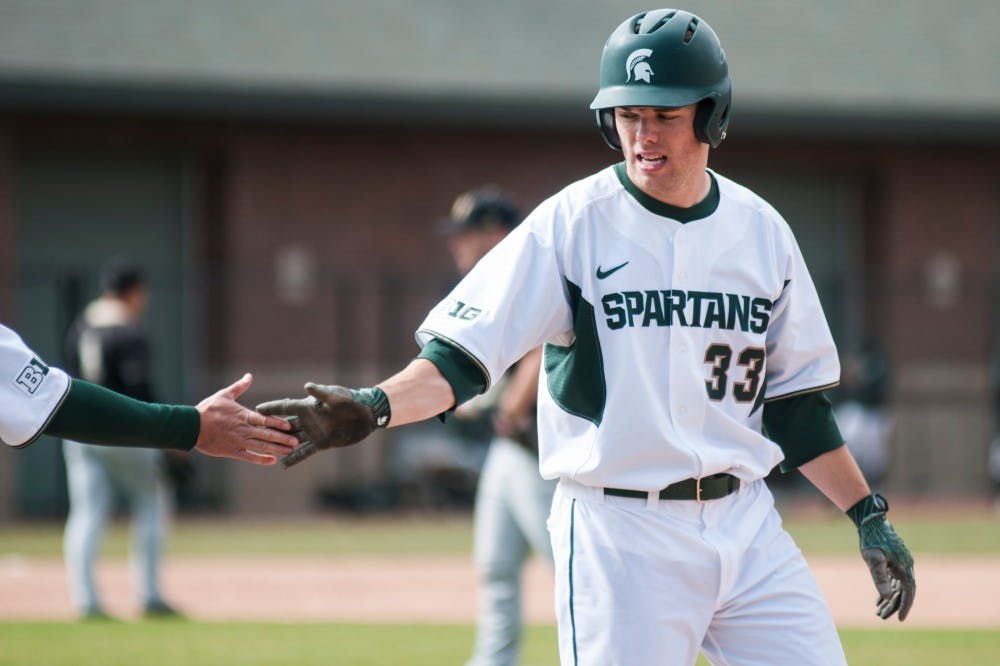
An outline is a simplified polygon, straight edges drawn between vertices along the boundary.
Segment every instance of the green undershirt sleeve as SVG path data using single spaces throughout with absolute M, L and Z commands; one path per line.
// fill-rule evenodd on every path
M 763 409 L 764 433 L 781 448 L 785 457 L 779 467 L 784 473 L 797 468 L 822 454 L 836 449 L 843 445 L 844 441 L 834 416 L 831 403 L 822 390 L 766 402 Z
M 63 403 L 44 431 L 48 435 L 86 443 L 130 447 L 191 450 L 196 443 L 200 428 L 200 416 L 195 407 L 142 402 L 85 381 L 73 379 L 71 387 Z
M 467 354 L 456 347 L 435 337 L 429 341 L 421 351 L 418 357 L 428 360 L 434 364 L 451 386 L 455 397 L 455 403 L 448 412 L 454 411 L 457 406 L 487 390 L 487 380 L 483 372 Z

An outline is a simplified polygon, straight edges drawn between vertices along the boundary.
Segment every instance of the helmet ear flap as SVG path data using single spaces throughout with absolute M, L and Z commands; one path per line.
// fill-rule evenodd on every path
M 694 130 L 696 138 L 700 141 L 708 144 L 713 148 L 718 147 L 725 138 L 728 124 L 730 107 L 728 99 L 721 100 L 713 98 L 707 98 L 698 103 L 694 120 Z
M 614 150 L 621 150 L 621 144 L 617 131 L 615 121 L 615 108 L 610 108 L 597 109 L 595 113 L 597 124 L 604 140 L 608 146 Z

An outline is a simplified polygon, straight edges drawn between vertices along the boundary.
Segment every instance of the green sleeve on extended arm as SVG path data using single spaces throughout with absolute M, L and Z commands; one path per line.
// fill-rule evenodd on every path
M 830 401 L 821 390 L 764 403 L 763 420 L 765 434 L 780 446 L 785 457 L 780 466 L 783 473 L 795 469 L 824 453 L 839 448 L 844 442 L 835 419 Z
M 196 443 L 200 428 L 200 416 L 195 407 L 141 402 L 85 381 L 74 379 L 65 400 L 45 430 L 45 434 L 86 443 L 131 447 L 190 450 Z
M 487 386 L 487 380 L 483 372 L 467 354 L 456 347 L 435 337 L 427 343 L 417 357 L 428 360 L 434 364 L 451 386 L 456 400 L 455 405 L 448 411 L 453 411 L 457 406 L 486 390 Z

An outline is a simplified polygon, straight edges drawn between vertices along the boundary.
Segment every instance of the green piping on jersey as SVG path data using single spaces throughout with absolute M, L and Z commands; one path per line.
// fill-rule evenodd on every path
M 607 393 L 602 354 L 593 305 L 582 298 L 581 288 L 566 279 L 573 317 L 575 340 L 570 346 L 561 346 L 548 343 L 544 346 L 544 366 L 549 393 L 558 406 L 567 412 L 585 419 L 599 426 L 603 418 Z
M 626 164 L 622 162 L 614 165 L 615 173 L 623 186 L 643 207 L 655 214 L 685 223 L 705 218 L 713 214 L 718 207 L 720 200 L 719 186 L 713 173 L 708 172 L 711 182 L 709 193 L 702 201 L 688 208 L 678 207 L 658 200 L 639 189 L 628 177 Z
M 781 448 L 785 457 L 780 466 L 783 472 L 790 471 L 829 451 L 835 450 L 845 443 L 835 419 L 830 401 L 821 389 L 806 393 L 800 392 L 784 398 L 765 402 L 763 410 L 763 422 L 765 434 Z

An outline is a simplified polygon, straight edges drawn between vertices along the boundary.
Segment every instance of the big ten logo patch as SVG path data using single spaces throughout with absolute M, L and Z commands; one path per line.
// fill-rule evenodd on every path
M 439 307 L 441 311 L 445 312 L 449 316 L 457 319 L 469 321 L 475 319 L 483 312 L 481 308 L 475 307 L 453 298 L 449 298 L 444 300 Z
M 49 371 L 49 367 L 36 358 L 32 358 L 28 365 L 23 368 L 14 380 L 15 385 L 29 395 L 34 396 L 46 377 Z

